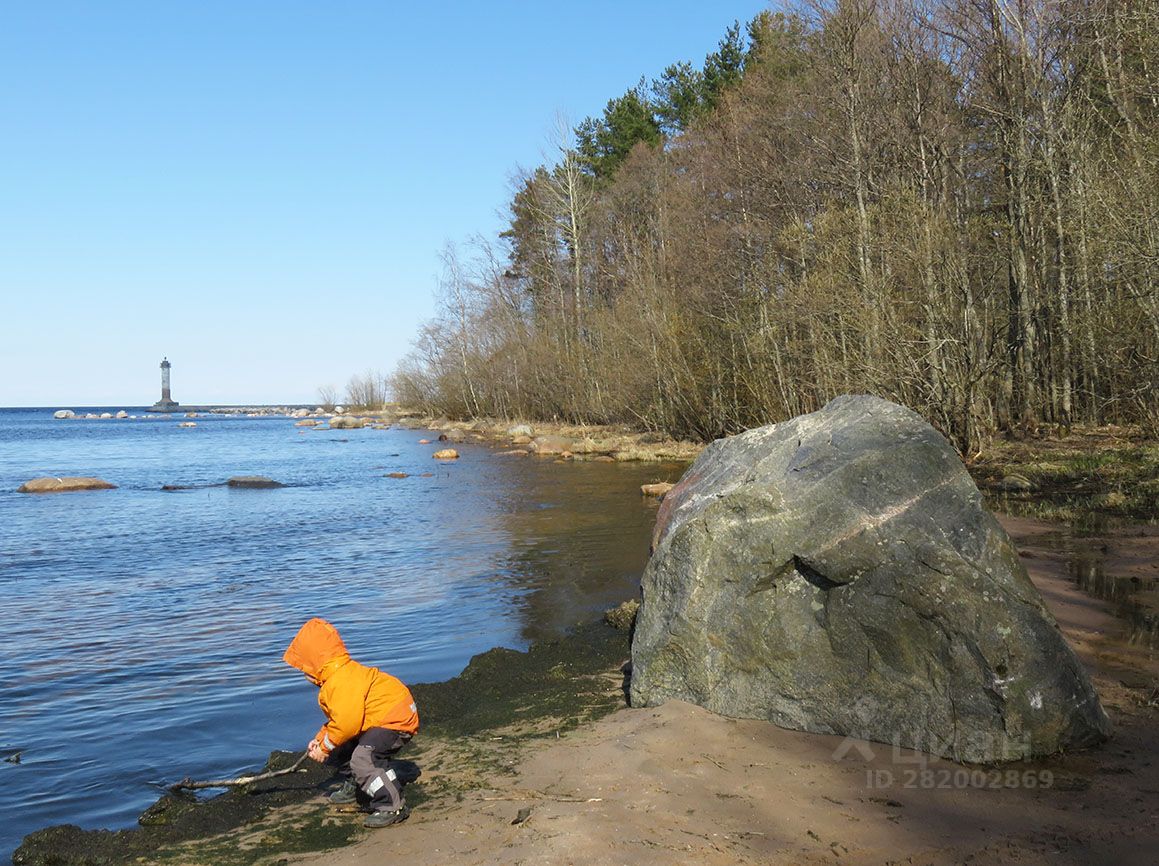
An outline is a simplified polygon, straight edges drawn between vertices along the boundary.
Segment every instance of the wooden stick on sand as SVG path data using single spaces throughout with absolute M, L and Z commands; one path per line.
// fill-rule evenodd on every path
M 290 768 L 247 776 L 242 776 L 231 779 L 207 781 L 193 781 L 187 777 L 181 781 L 169 787 L 170 791 L 176 793 L 183 789 L 198 789 L 241 786 L 256 782 L 296 772 L 309 755 L 305 751 Z

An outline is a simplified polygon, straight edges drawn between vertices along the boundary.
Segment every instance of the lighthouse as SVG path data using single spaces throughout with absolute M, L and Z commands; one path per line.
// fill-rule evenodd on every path
M 170 373 L 171 365 L 166 356 L 162 361 L 160 365 L 161 373 L 161 399 L 150 407 L 150 411 L 163 412 L 169 412 L 179 410 L 179 404 L 171 399 L 171 386 Z

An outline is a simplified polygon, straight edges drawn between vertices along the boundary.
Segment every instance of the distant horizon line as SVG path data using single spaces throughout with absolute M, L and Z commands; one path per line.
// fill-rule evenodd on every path
M 0 410 L 15 409 L 58 411 L 64 409 L 136 409 L 145 410 L 152 407 L 154 403 L 95 403 L 91 404 L 75 403 L 63 403 L 59 404 L 23 405 L 0 405 Z M 199 409 L 234 408 L 269 408 L 276 407 L 299 408 L 313 408 L 322 405 L 316 401 L 303 402 L 258 402 L 178 404 L 174 411 L 191 411 Z

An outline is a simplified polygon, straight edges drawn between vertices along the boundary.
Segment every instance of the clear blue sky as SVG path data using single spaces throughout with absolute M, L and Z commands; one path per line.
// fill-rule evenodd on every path
M 343 386 L 353 372 L 391 371 L 431 312 L 443 245 L 500 231 L 514 171 L 540 163 L 556 115 L 577 123 L 645 76 L 650 79 L 677 60 L 701 63 L 734 20 L 747 21 L 768 4 L 754 0 L 648 0 L 644 2 L 435 2 L 427 4 L 301 0 L 4 2 L 0 12 L 0 406 L 140 405 L 157 399 L 161 356 L 173 362 L 174 398 L 185 403 L 312 402 L 321 384 Z

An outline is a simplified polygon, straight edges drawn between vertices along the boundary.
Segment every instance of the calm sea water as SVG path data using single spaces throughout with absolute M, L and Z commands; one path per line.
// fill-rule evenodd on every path
M 414 682 L 443 680 L 458 673 L 472 655 L 497 645 L 517 647 L 561 631 L 636 593 L 656 510 L 638 495 L 639 483 L 677 478 L 683 467 L 630 464 L 562 464 L 499 455 L 485 445 L 456 445 L 463 457 L 454 465 L 437 464 L 415 430 L 299 430 L 286 418 L 199 417 L 195 429 L 178 428 L 178 418 L 54 421 L 49 410 L 0 410 L 0 758 L 20 753 L 19 763 L 0 762 L 0 861 L 6 862 L 24 834 L 49 824 L 72 823 L 88 828 L 131 826 L 164 786 L 183 777 L 224 778 L 256 768 L 272 748 L 300 749 L 321 723 L 314 690 L 279 658 L 303 620 L 320 615 L 337 624 L 354 657 Z M 19 484 L 40 475 L 97 475 L 118 485 L 117 490 L 41 495 L 16 494 Z M 289 485 L 276 490 L 237 490 L 219 487 L 163 492 L 162 484 L 212 485 L 241 474 L 265 474 Z M 392 471 L 411 472 L 410 479 L 385 478 Z

